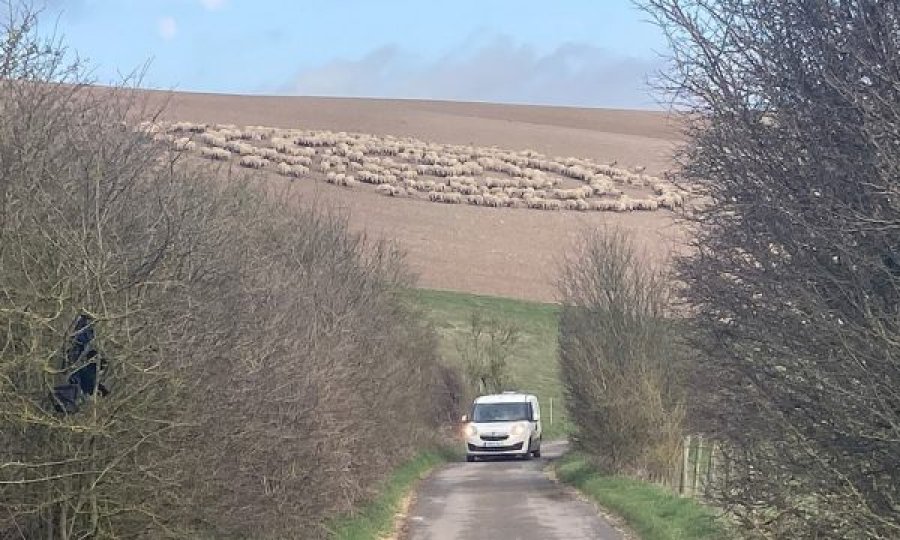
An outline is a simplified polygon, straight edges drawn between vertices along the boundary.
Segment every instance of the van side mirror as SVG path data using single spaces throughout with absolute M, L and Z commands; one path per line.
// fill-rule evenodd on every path
M 461 418 L 461 422 L 464 423 L 468 422 L 468 416 L 466 415 L 462 415 Z

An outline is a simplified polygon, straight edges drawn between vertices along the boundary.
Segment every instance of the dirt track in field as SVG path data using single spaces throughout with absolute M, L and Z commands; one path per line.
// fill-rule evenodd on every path
M 499 147 L 514 150 L 532 149 L 550 155 L 589 158 L 602 162 L 616 161 L 619 166 L 646 166 L 648 173 L 659 174 L 671 167 L 671 155 L 678 142 L 678 129 L 666 115 L 652 112 L 396 100 L 240 96 L 180 93 L 169 95 L 166 119 L 354 132 L 415 137 L 432 142 Z M 545 301 L 554 301 L 557 270 L 572 242 L 584 228 L 610 224 L 633 231 L 638 244 L 659 262 L 684 238 L 669 211 L 627 213 L 554 211 L 449 205 L 386 197 L 369 191 L 349 190 L 313 180 L 297 180 L 290 187 L 309 204 L 323 204 L 350 212 L 352 227 L 397 241 L 407 251 L 409 265 L 417 272 L 424 287 Z M 270 174 L 273 187 L 289 184 L 287 179 Z M 155 103 L 161 102 L 162 94 L 150 94 Z

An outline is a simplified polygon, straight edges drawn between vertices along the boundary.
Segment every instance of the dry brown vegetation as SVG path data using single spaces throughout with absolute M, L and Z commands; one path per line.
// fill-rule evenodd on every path
M 416 450 L 411 445 L 395 446 L 391 433 L 426 445 L 439 423 L 454 416 L 458 379 L 438 362 L 434 332 L 396 294 L 411 281 L 397 250 L 348 231 L 346 220 L 323 211 L 276 203 L 260 194 L 248 177 L 223 181 L 221 172 L 184 162 L 184 155 L 135 128 L 135 119 L 151 116 L 135 93 L 123 88 L 98 94 L 87 88 L 81 66 L 69 64 L 61 48 L 36 37 L 33 13 L 13 10 L 10 25 L 3 27 L 0 74 L 0 323 L 4 330 L 0 358 L 0 538 L 216 537 L 313 538 L 324 535 L 323 520 L 360 502 L 383 475 Z M 58 413 L 50 394 L 79 366 L 100 363 L 106 360 L 100 381 L 110 393 L 84 396 L 76 413 Z M 77 313 L 91 314 L 98 356 L 63 364 Z
M 645 479 L 669 476 L 679 460 L 684 426 L 686 397 L 683 378 L 685 356 L 677 325 L 671 314 L 671 277 L 662 269 L 656 268 L 637 253 L 630 237 L 619 229 L 587 230 L 562 269 L 559 284 L 561 307 L 559 327 L 560 370 L 569 416 L 574 427 L 575 446 L 584 451 L 606 472 L 634 475 Z

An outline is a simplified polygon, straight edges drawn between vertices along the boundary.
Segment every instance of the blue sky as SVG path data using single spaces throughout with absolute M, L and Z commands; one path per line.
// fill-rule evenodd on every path
M 454 0 L 450 2 L 397 0 L 46 0 L 41 26 L 46 33 L 54 29 L 68 45 L 95 66 L 94 74 L 100 83 L 110 82 L 150 60 L 145 86 L 179 90 L 253 94 L 314 95 L 440 99 L 606 107 L 657 108 L 657 102 L 645 84 L 660 68 L 666 45 L 661 33 L 627 0 Z

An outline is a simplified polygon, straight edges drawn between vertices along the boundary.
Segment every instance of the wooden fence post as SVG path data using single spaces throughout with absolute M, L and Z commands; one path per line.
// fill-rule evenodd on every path
M 694 456 L 694 466 L 692 488 L 692 496 L 696 498 L 700 482 L 700 468 L 702 451 L 704 446 L 703 444 L 704 440 L 702 436 L 698 436 L 697 441 L 696 450 Z
M 714 473 L 715 462 L 715 458 L 716 450 L 717 446 L 714 440 L 710 446 L 709 452 L 708 465 L 706 477 L 704 494 L 708 495 L 709 490 L 709 486 L 711 486 L 715 478 Z
M 691 440 L 691 436 L 687 435 L 683 440 L 683 457 L 681 465 L 679 489 L 679 494 L 683 495 L 686 490 L 687 478 L 689 462 L 689 455 Z

